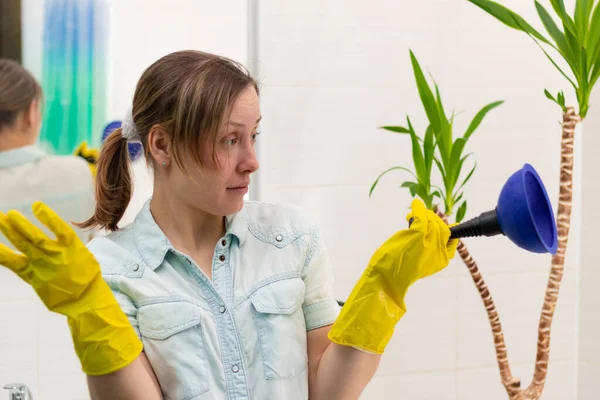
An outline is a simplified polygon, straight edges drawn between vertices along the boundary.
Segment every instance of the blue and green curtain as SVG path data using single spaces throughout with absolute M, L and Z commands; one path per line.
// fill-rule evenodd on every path
M 42 84 L 44 95 L 44 118 L 40 140 L 40 145 L 50 152 L 57 154 L 71 154 L 82 141 L 86 141 L 90 146 L 99 147 L 103 126 L 105 122 L 107 68 L 106 64 L 107 20 L 108 12 L 106 0 L 45 0 Z

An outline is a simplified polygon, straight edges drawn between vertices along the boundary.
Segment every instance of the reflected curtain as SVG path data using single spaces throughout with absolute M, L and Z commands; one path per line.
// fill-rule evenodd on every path
M 43 59 L 42 84 L 44 95 L 44 119 L 39 144 L 49 152 L 57 154 L 71 154 L 83 140 L 95 147 L 99 147 L 105 116 L 106 98 L 105 94 L 106 80 L 107 5 L 106 0 L 46 0 L 44 16 Z

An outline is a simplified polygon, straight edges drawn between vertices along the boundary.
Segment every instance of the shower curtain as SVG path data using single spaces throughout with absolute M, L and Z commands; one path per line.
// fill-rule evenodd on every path
M 106 79 L 107 5 L 106 0 L 45 0 L 44 23 L 42 84 L 44 95 L 43 109 L 44 117 L 40 139 L 40 145 L 50 152 L 56 154 L 71 154 L 82 141 L 86 141 L 90 146 L 99 147 L 105 118 L 106 101 L 105 96 Z

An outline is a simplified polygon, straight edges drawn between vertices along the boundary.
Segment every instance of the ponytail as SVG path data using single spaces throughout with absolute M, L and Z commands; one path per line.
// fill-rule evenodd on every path
M 109 135 L 103 143 L 97 165 L 96 185 L 95 189 L 96 197 L 96 206 L 94 215 L 86 222 L 74 224 L 81 228 L 100 228 L 114 231 L 118 229 L 117 225 L 123 216 L 131 199 L 132 193 L 132 183 L 127 140 L 122 137 L 122 129 L 118 128 Z

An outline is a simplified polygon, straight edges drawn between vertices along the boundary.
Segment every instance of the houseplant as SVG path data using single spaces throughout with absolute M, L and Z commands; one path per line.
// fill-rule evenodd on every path
M 487 0 L 468 0 L 506 25 L 527 34 L 573 88 L 578 107 L 566 106 L 565 94 L 561 89 L 555 97 L 547 90 L 543 91 L 547 98 L 559 105 L 562 111 L 562 136 L 560 158 L 560 183 L 557 218 L 558 230 L 558 250 L 552 258 L 550 275 L 545 295 L 538 328 L 538 342 L 534 375 L 531 384 L 525 389 L 520 388 L 520 381 L 511 375 L 507 360 L 498 358 L 502 381 L 511 399 L 539 399 L 542 394 L 547 374 L 550 350 L 550 337 L 552 321 L 557 302 L 562 278 L 571 220 L 573 189 L 574 134 L 576 125 L 586 117 L 589 109 L 589 100 L 592 90 L 600 75 L 600 3 L 593 0 L 576 0 L 573 17 L 566 10 L 563 0 L 550 0 L 555 17 L 538 1 L 534 1 L 537 13 L 549 37 L 539 32 L 515 12 L 495 2 Z M 566 67 L 562 68 L 550 54 L 552 52 L 561 58 Z
M 434 91 L 428 84 L 418 60 L 411 50 L 410 55 L 416 83 L 421 101 L 429 123 L 423 135 L 418 135 L 409 117 L 406 126 L 384 126 L 380 128 L 391 132 L 410 135 L 413 165 L 412 169 L 402 166 L 391 167 L 380 174 L 372 185 L 369 195 L 371 195 L 382 177 L 392 171 L 398 170 L 409 173 L 412 179 L 400 184 L 410 191 L 411 196 L 421 198 L 429 209 L 435 212 L 448 222 L 451 217 L 455 223 L 460 223 L 467 211 L 467 200 L 464 196 L 463 189 L 475 171 L 476 163 L 468 170 L 465 163 L 472 153 L 463 154 L 470 137 L 480 125 L 487 113 L 503 103 L 503 101 L 496 101 L 488 104 L 478 111 L 463 134 L 455 137 L 453 128 L 454 114 L 448 116 L 444 108 L 438 86 L 434 83 Z M 506 349 L 501 324 L 494 302 L 485 282 L 480 274 L 478 266 L 462 239 L 458 244 L 457 251 L 470 273 L 485 306 L 494 336 L 497 357 L 501 365 L 501 369 L 508 371 L 507 377 L 511 377 L 508 366 Z M 441 181 L 441 185 L 434 184 L 432 169 L 434 162 L 437 168 L 437 181 Z

